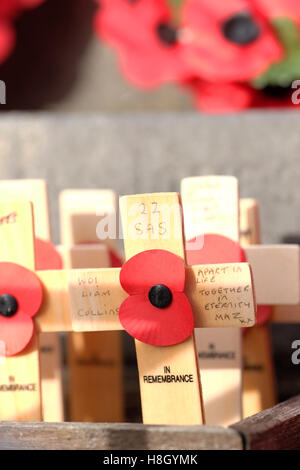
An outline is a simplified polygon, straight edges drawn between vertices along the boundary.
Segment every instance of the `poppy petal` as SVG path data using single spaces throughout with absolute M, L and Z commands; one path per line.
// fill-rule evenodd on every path
M 186 31 L 185 52 L 185 58 L 194 75 L 199 76 L 209 81 L 225 80 L 229 82 L 238 81 L 248 81 L 266 71 L 268 67 L 283 56 L 283 49 L 269 22 L 257 9 L 252 6 L 250 0 L 231 0 L 223 3 L 218 0 L 187 0 L 184 4 L 182 13 L 184 26 Z M 242 45 L 231 41 L 224 36 L 223 26 L 227 21 L 236 16 L 242 16 L 246 14 L 260 31 L 259 36 L 248 44 Z
M 3 349 L 5 356 L 13 356 L 23 351 L 29 343 L 31 339 L 33 334 L 34 326 L 32 319 L 25 313 L 20 310 L 12 317 L 6 317 L 0 316 L 0 349 L 2 353 Z
M 262 12 L 264 14 L 269 18 L 276 18 L 280 17 L 293 19 L 295 21 L 300 22 L 300 5 L 299 0 L 254 0 L 254 2 L 257 6 Z
M 148 293 L 149 289 L 155 285 L 160 284 L 165 285 L 173 292 L 183 292 L 185 281 L 185 268 L 183 260 L 178 256 L 166 250 L 148 250 L 138 254 L 127 261 L 123 266 L 120 273 L 120 282 L 124 290 L 130 295 L 137 294 Z
M 100 37 L 113 47 L 117 51 L 123 72 L 131 82 L 140 87 L 153 87 L 165 82 L 186 79 L 190 74 L 186 67 L 186 63 L 182 55 L 182 50 L 179 40 L 172 44 L 162 41 L 159 34 L 159 25 L 167 26 L 171 20 L 171 14 L 166 0 L 145 0 L 141 1 L 119 0 L 101 0 L 99 12 L 95 20 L 95 28 Z
M 49 242 L 36 238 L 35 242 L 36 260 L 36 270 L 43 270 L 62 269 L 63 264 L 62 259 L 60 255 L 53 244 Z
M 255 94 L 255 92 L 251 87 L 246 84 L 240 83 L 218 83 L 208 82 L 195 78 L 182 84 L 186 86 L 194 93 L 195 99 L 196 107 L 206 112 L 213 113 L 226 113 L 240 111 L 250 107 Z
M 259 305 L 257 308 L 256 321 L 257 326 L 265 324 L 270 320 L 272 313 L 272 306 L 263 305 Z
M 9 22 L 6 21 L 1 18 L 0 21 L 0 63 L 4 62 L 9 55 L 13 49 L 15 45 L 15 33 L 12 26 L 11 26 Z
M 208 264 L 236 263 L 241 262 L 246 262 L 246 257 L 245 252 L 242 248 L 239 243 L 235 242 L 227 237 L 216 234 L 205 234 L 203 248 L 199 250 L 187 250 L 187 262 L 189 265 Z
M 111 250 L 109 250 L 110 262 L 111 267 L 121 267 L 123 263 L 120 257 L 115 251 Z
M 19 265 L 12 263 L 0 263 L 0 295 L 5 294 L 9 294 L 16 298 L 19 308 L 19 310 L 30 316 L 34 316 L 38 311 L 42 302 L 43 293 L 42 286 L 37 276 L 31 271 Z
M 119 315 L 120 321 L 125 330 L 134 338 L 144 343 L 155 346 L 168 346 L 178 344 L 186 340 L 192 334 L 194 327 L 194 319 L 191 306 L 185 294 L 181 293 L 174 293 L 172 303 L 167 308 L 161 309 L 157 308 L 152 305 L 145 295 L 134 295 L 127 298 L 121 305 Z

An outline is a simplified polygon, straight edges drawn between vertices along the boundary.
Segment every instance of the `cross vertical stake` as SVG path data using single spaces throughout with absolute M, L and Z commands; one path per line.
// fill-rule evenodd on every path
M 207 424 L 225 426 L 240 420 L 242 416 L 242 367 L 241 328 L 221 329 L 196 329 L 196 337 L 201 373 L 204 404 Z M 184 218 L 185 234 L 187 242 L 203 235 L 203 248 L 199 247 L 197 251 L 189 250 L 187 244 L 187 262 L 192 258 L 192 263 L 199 262 L 195 256 L 201 256 L 206 247 L 206 236 L 211 234 L 225 237 L 237 243 L 239 239 L 238 183 L 235 177 L 209 176 L 198 177 L 186 178 L 182 180 L 181 189 Z M 204 261 L 213 263 L 219 261 L 208 258 Z M 241 260 L 235 259 L 236 263 Z
M 200 381 L 198 364 L 194 340 L 194 333 L 192 336 L 182 343 L 174 346 L 164 347 L 155 347 L 135 340 L 139 373 L 143 420 L 144 424 L 174 424 L 199 425 L 204 422 Z M 165 249 L 179 256 L 184 260 L 185 256 L 182 229 L 180 201 L 177 193 L 155 194 L 132 196 L 125 196 L 120 199 L 120 207 L 124 238 L 126 260 L 143 251 L 153 249 Z M 192 381 L 185 383 L 164 383 L 154 384 L 150 382 L 152 377 L 164 375 L 166 370 L 175 375 L 187 374 L 192 377 Z
M 62 385 L 62 354 L 59 333 L 49 333 L 47 334 L 40 334 L 39 341 L 40 357 L 41 390 L 42 400 L 43 420 L 50 422 L 59 422 L 64 420 L 63 394 Z M 0 202 L 13 201 L 19 201 L 28 200 L 33 204 L 35 237 L 45 242 L 51 242 L 50 223 L 48 205 L 47 186 L 45 181 L 41 179 L 22 179 L 18 180 L 0 180 Z M 36 257 L 38 260 L 38 252 Z
M 38 421 L 42 420 L 39 362 L 39 343 L 38 338 L 39 334 L 36 330 L 30 343 L 22 353 L 12 357 L 0 356 L 0 420 L 33 421 Z M 4 262 L 17 263 L 31 270 L 35 270 L 34 235 L 32 209 L 31 203 L 0 203 L 0 220 L 2 221 L 0 225 L 0 261 Z M 7 392 L 11 388 L 15 388 L 15 392 Z M 0 292 L 0 295 L 5 294 L 5 292 Z M 21 232 L 22 238 L 19 237 Z
M 252 329 L 248 329 L 243 333 L 243 417 L 246 418 L 276 405 L 276 391 L 275 374 L 272 355 L 270 327 L 267 323 L 260 325 L 255 325 Z M 259 209 L 257 201 L 253 199 L 240 199 L 240 206 L 241 246 L 247 246 L 254 244 L 260 244 L 260 232 Z

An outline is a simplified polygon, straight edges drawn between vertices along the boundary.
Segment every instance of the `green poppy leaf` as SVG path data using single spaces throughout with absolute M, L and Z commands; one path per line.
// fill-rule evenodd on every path
M 285 18 L 277 18 L 272 21 L 273 26 L 280 41 L 285 51 L 284 58 L 279 62 L 275 63 L 271 66 L 268 69 L 265 73 L 256 78 L 252 82 L 252 86 L 257 89 L 262 89 L 268 86 L 288 87 L 294 80 L 300 79 L 300 35 L 299 26 L 292 20 Z

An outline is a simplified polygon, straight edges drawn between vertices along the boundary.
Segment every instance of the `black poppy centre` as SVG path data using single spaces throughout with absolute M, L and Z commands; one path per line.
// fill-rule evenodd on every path
M 251 16 L 246 13 L 240 13 L 231 17 L 223 23 L 222 28 L 225 38 L 234 43 L 240 45 L 247 45 L 252 43 L 257 40 L 260 35 L 260 28 L 251 17 Z
M 9 294 L 3 294 L 1 295 L 0 296 L 0 315 L 4 316 L 5 317 L 11 317 L 17 312 L 18 308 L 18 303 L 15 297 Z
M 167 307 L 171 304 L 172 300 L 172 294 L 170 290 L 167 286 L 160 284 L 156 284 L 158 285 L 155 285 L 149 290 L 148 297 L 151 304 L 156 307 L 162 309 Z
M 170 46 L 175 44 L 177 41 L 177 29 L 172 26 L 166 23 L 159 23 L 157 27 L 157 32 L 158 36 L 163 43 Z

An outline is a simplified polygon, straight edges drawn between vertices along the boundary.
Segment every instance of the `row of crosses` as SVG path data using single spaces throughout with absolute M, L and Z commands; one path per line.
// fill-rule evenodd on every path
M 203 424 L 205 417 L 195 337 L 197 329 L 228 327 L 235 330 L 254 326 L 257 301 L 259 305 L 299 304 L 299 252 L 296 246 L 276 247 L 249 246 L 245 252 L 253 270 L 256 295 L 255 299 L 250 265 L 245 262 L 216 262 L 212 256 L 211 261 L 186 264 L 186 252 L 202 250 L 196 245 L 205 233 L 218 234 L 216 229 L 198 227 L 185 234 L 188 239 L 196 238 L 196 244 L 189 243 L 185 251 L 183 231 L 181 198 L 177 193 L 160 193 L 121 197 L 120 204 L 126 262 L 123 268 L 103 268 L 41 271 L 35 271 L 34 228 L 32 206 L 29 202 L 1 202 L 0 207 L 0 299 L 0 329 L 6 330 L 10 351 L 5 350 L 0 367 L 0 384 L 7 384 L 9 392 L 0 394 L 1 419 L 39 420 L 42 416 L 39 370 L 39 334 L 43 332 L 87 332 L 119 330 L 124 328 L 135 340 L 139 374 L 143 421 L 148 424 Z M 213 217 L 201 217 L 215 226 L 220 207 L 216 207 L 211 193 L 226 185 L 237 187 L 234 180 L 212 177 L 192 181 L 200 195 L 197 203 L 202 207 L 204 189 L 211 191 L 206 200 L 206 215 L 215 213 Z M 228 221 L 235 209 L 228 209 L 228 220 L 219 223 L 219 227 L 227 224 L 231 233 L 235 232 Z M 184 212 L 189 210 L 184 189 L 182 196 Z M 225 231 L 225 236 L 235 242 L 238 236 Z M 193 214 L 197 200 L 196 194 L 192 199 Z M 24 289 L 24 279 L 28 280 L 29 289 Z M 217 400 L 222 402 L 222 389 Z M 12 330 L 18 333 L 13 338 Z M 22 332 L 25 327 L 25 338 Z M 26 393 L 30 385 L 31 391 Z

